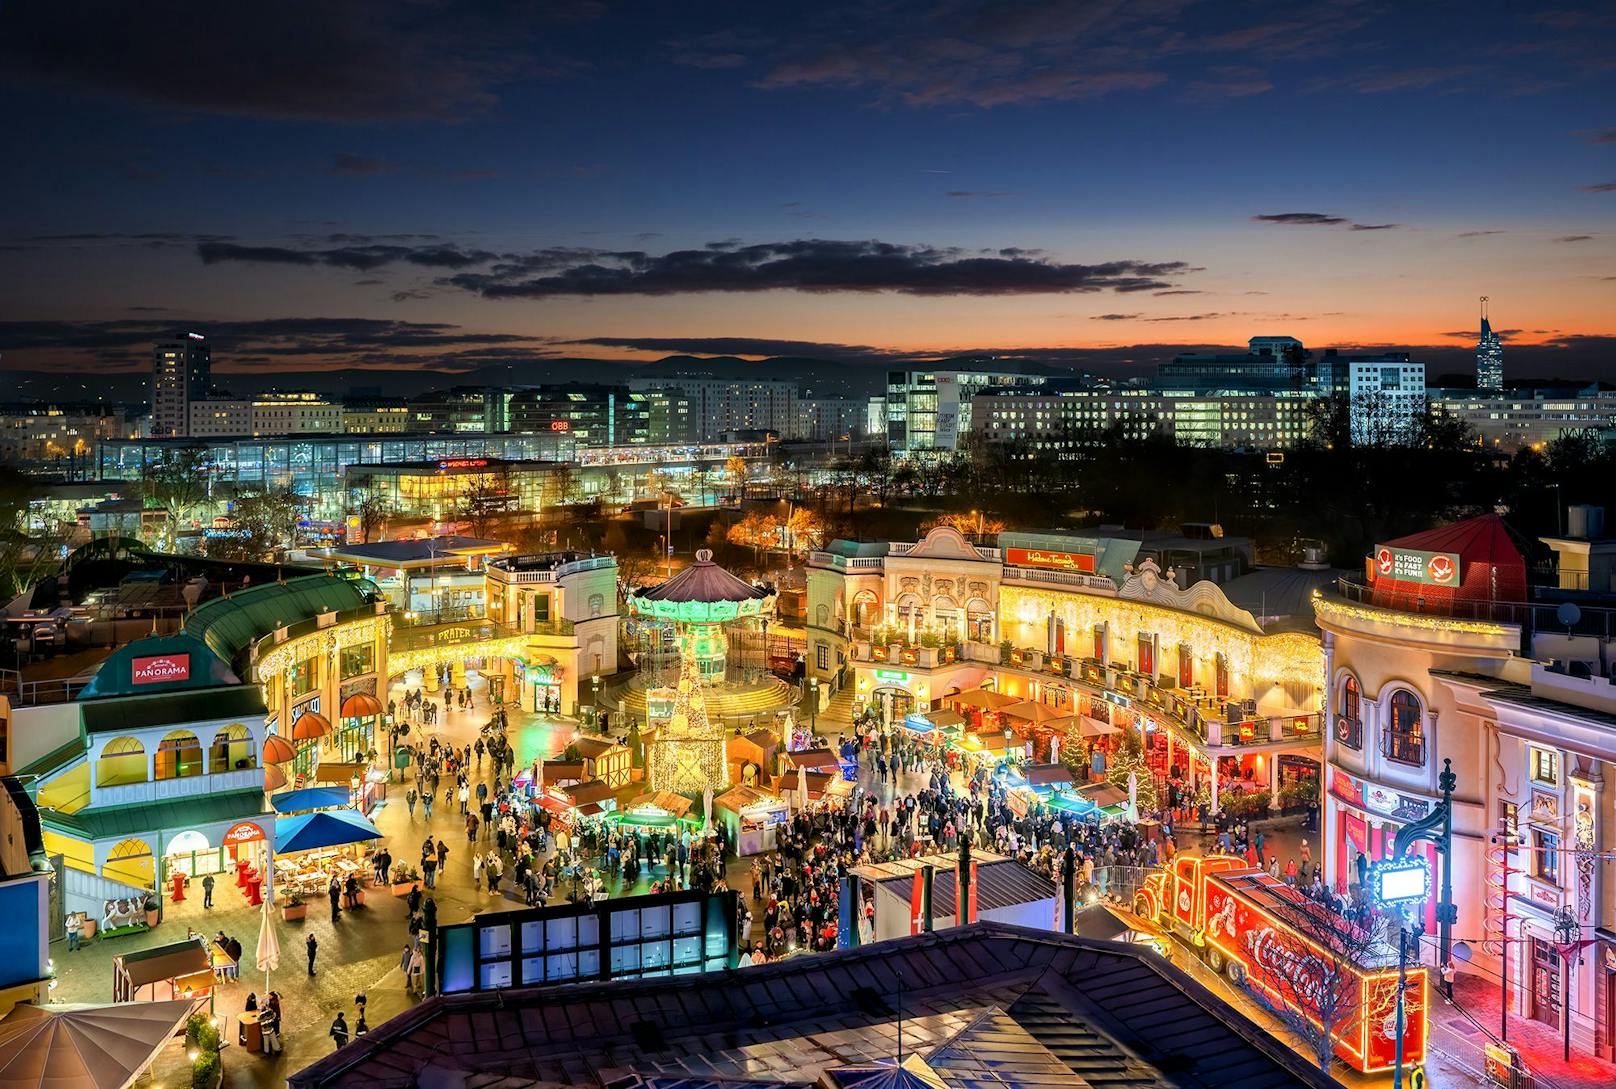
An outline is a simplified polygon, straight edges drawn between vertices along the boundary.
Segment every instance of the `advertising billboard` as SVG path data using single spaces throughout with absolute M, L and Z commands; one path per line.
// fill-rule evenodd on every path
M 1093 554 L 1014 547 L 1004 549 L 1004 561 L 1007 565 L 1089 573 L 1096 572 L 1096 558 Z
M 1376 577 L 1441 587 L 1456 587 L 1460 579 L 1460 558 L 1456 553 L 1423 551 L 1382 544 L 1376 546 L 1374 557 Z
M 135 685 L 166 683 L 188 680 L 190 676 L 190 655 L 185 653 L 137 657 L 131 658 L 131 683 Z

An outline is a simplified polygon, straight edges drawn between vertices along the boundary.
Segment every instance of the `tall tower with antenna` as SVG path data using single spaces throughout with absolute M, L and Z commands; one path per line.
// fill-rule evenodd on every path
M 1480 296 L 1480 336 L 1476 351 L 1476 383 L 1478 390 L 1486 392 L 1503 392 L 1503 347 L 1501 339 L 1492 329 L 1489 318 L 1489 296 Z

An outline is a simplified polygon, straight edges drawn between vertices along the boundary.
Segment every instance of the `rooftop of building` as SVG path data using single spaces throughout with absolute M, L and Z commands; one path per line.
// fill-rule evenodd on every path
M 609 554 L 586 554 L 578 551 L 566 550 L 546 553 L 526 553 L 502 557 L 489 561 L 490 567 L 512 572 L 554 571 L 571 564 L 594 561 L 597 566 L 615 565 L 616 557 Z
M 251 586 L 224 597 L 205 602 L 190 613 L 183 631 L 205 643 L 222 661 L 234 663 L 252 643 L 274 631 L 330 613 L 345 613 L 369 607 L 378 599 L 375 585 L 365 580 L 321 574 Z
M 1251 613 L 1268 633 L 1291 628 L 1316 630 L 1316 621 L 1311 599 L 1315 591 L 1327 589 L 1349 572 L 1339 568 L 1260 567 L 1222 584 L 1221 588 L 1231 603 Z
M 463 564 L 465 558 L 473 556 L 488 556 L 511 550 L 511 545 L 501 541 L 456 535 L 441 536 L 334 546 L 310 551 L 311 556 L 352 564 L 408 568 Z
M 291 1089 L 536 1089 L 553 1086 L 724 1086 L 730 1089 L 812 1085 L 835 1089 L 856 1083 L 910 1089 L 962 1089 L 985 1085 L 1155 1087 L 1327 1087 L 1336 1083 L 1208 990 L 1146 948 L 995 924 L 976 924 L 823 955 L 795 957 L 749 968 L 670 978 L 436 996 L 289 1078 Z

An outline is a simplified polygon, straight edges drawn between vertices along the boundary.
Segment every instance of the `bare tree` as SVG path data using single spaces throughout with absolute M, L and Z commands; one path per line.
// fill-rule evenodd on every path
M 360 543 L 370 543 L 374 535 L 383 530 L 387 521 L 394 512 L 392 505 L 376 490 L 373 482 L 367 479 L 364 483 L 354 489 L 352 493 L 354 500 L 352 511 L 359 521 L 360 531 Z
M 205 449 L 199 446 L 188 446 L 165 452 L 159 460 L 145 468 L 142 481 L 144 497 L 148 504 L 166 511 L 160 548 L 175 548 L 181 531 L 193 515 L 210 497 L 209 461 Z
M 1248 977 L 1242 981 L 1260 1004 L 1277 1019 L 1284 1030 L 1306 1048 L 1322 1072 L 1328 1073 L 1335 1058 L 1335 1040 L 1362 1016 L 1372 1016 L 1377 1010 L 1364 1008 L 1365 990 L 1360 965 L 1384 965 L 1388 954 L 1387 946 L 1374 932 L 1355 925 L 1318 904 L 1287 888 L 1292 898 L 1275 912 L 1293 933 L 1287 934 L 1279 928 L 1256 931 L 1247 938 L 1253 949 L 1251 957 L 1262 965 L 1262 984 Z

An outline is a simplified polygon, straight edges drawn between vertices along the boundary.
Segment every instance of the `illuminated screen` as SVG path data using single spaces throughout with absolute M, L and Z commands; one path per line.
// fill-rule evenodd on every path
M 1376 898 L 1384 902 L 1410 901 L 1424 899 L 1427 893 L 1427 873 L 1423 865 L 1381 869 L 1378 876 L 1379 885 Z
M 688 974 L 735 967 L 738 956 L 734 923 L 738 894 L 684 891 L 611 900 L 585 905 L 569 905 L 481 915 L 469 923 L 439 927 L 443 961 L 442 992 L 449 993 L 544 985 L 554 983 Z

